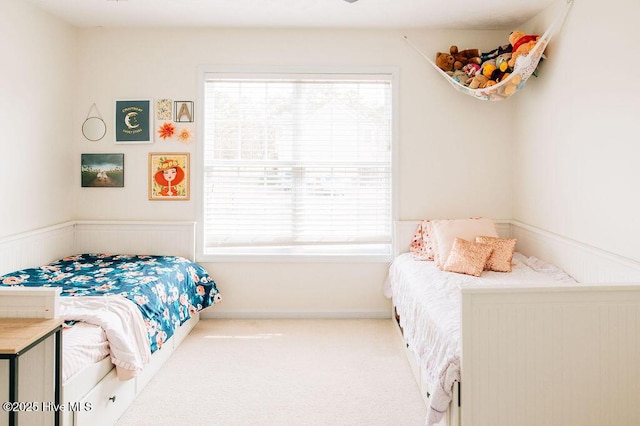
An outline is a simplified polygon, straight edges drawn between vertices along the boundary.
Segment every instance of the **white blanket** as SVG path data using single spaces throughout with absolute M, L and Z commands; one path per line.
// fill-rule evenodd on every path
M 71 327 L 64 327 L 63 332 L 62 382 L 64 384 L 87 366 L 99 362 L 110 355 L 109 344 L 104 331 L 100 326 L 83 322 L 77 322 Z
M 111 360 L 116 367 L 118 378 L 122 380 L 127 380 L 135 377 L 150 360 L 151 352 L 146 327 L 141 312 L 134 303 L 121 296 L 105 296 L 83 297 L 66 297 L 60 298 L 60 318 L 66 321 L 71 320 L 80 321 L 100 326 L 105 332 L 109 344 Z
M 452 399 L 453 383 L 460 380 L 460 344 L 461 289 L 466 287 L 483 286 L 498 286 L 567 285 L 578 284 L 571 277 L 558 268 L 533 257 L 528 258 L 518 253 L 514 253 L 512 273 L 484 271 L 480 277 L 440 271 L 431 261 L 414 261 L 411 254 L 407 253 L 397 257 L 391 266 L 388 279 L 385 285 L 385 295 L 392 298 L 399 315 L 405 338 L 417 357 L 423 374 L 423 379 L 428 385 L 431 395 L 427 415 L 427 425 L 437 424 L 442 418 Z

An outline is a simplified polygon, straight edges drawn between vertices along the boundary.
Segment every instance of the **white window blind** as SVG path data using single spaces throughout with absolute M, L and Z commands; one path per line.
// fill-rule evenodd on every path
M 231 253 L 255 254 L 266 253 L 386 253 L 390 252 L 392 215 L 391 186 L 392 96 L 391 75 L 332 74 L 326 75 L 227 75 L 204 73 L 204 254 Z

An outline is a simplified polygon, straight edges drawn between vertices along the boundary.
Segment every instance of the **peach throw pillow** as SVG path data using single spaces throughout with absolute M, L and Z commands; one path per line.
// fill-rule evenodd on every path
M 512 268 L 512 261 L 514 250 L 515 252 L 516 239 L 499 238 L 488 236 L 478 236 L 475 240 L 476 242 L 486 244 L 491 246 L 494 249 L 485 266 L 485 270 L 489 270 L 499 272 L 511 272 Z
M 476 276 L 480 276 L 493 249 L 490 245 L 468 241 L 460 238 L 455 238 L 454 242 L 446 262 L 443 267 L 444 271 L 460 273 Z
M 436 266 L 442 269 L 447 260 L 455 238 L 459 238 L 473 242 L 477 236 L 490 236 L 499 237 L 494 223 L 491 219 L 483 218 L 474 218 L 472 219 L 438 220 L 431 222 L 435 246 L 435 258 Z

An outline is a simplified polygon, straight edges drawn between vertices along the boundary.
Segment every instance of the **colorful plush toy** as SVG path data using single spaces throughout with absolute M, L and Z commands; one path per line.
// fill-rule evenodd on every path
M 467 49 L 459 51 L 457 46 L 451 45 L 449 54 L 438 52 L 436 54 L 436 65 L 445 72 L 458 70 L 463 68 L 467 63 L 474 63 L 481 64 L 480 53 L 479 49 Z
M 509 41 L 512 47 L 512 55 L 508 62 L 509 67 L 513 68 L 518 57 L 524 55 L 528 54 L 535 46 L 539 38 L 539 35 L 526 35 L 523 31 L 516 30 L 511 33 L 509 37 Z
M 485 76 L 481 73 L 477 73 L 474 77 L 468 79 L 465 83 L 470 89 L 486 88 L 490 80 Z
M 481 65 L 480 71 L 482 74 L 490 79 L 492 79 L 492 75 L 493 73 L 497 68 L 495 59 L 491 59 L 486 61 Z
M 512 78 L 505 83 L 500 89 L 500 94 L 507 97 L 509 96 L 519 89 L 522 82 L 522 77 L 518 74 L 514 74 Z M 505 77 L 505 81 L 506 79 L 508 77 Z
M 508 72 L 511 68 L 508 64 L 509 59 L 512 57 L 512 53 L 510 51 L 509 53 L 505 53 L 500 55 L 496 58 L 496 62 L 495 62 L 497 69 L 504 73 L 504 72 Z
M 515 30 L 509 36 L 509 44 L 500 46 L 488 52 L 482 53 L 477 49 L 468 49 L 459 51 L 456 45 L 451 45 L 449 53 L 437 52 L 436 57 L 436 65 L 456 81 L 467 86 L 471 89 L 482 89 L 497 85 L 495 92 L 502 96 L 508 96 L 515 92 L 523 85 L 522 76 L 518 74 L 513 74 L 515 64 L 518 57 L 528 54 L 536 45 L 539 39 L 539 35 L 526 35 L 523 31 Z
M 487 52 L 482 52 L 481 56 L 480 57 L 483 63 L 484 62 L 491 59 L 495 59 L 499 56 L 506 53 L 511 53 L 512 51 L 512 47 L 510 44 L 506 44 L 498 47 L 492 50 Z
M 475 63 L 470 63 L 466 65 L 461 69 L 467 74 L 468 77 L 473 77 L 477 74 L 480 69 L 480 65 L 479 65 Z
M 447 74 L 449 74 L 451 78 L 461 84 L 465 84 L 466 80 L 468 79 L 468 75 L 462 70 L 456 70 L 451 72 L 447 72 Z

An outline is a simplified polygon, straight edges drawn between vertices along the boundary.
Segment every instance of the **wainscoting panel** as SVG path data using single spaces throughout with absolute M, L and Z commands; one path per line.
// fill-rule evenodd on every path
M 124 254 L 172 255 L 185 257 L 191 260 L 195 259 L 195 222 L 114 222 L 92 221 L 78 221 L 76 225 L 75 252 L 80 253 L 94 253 L 98 252 Z
M 524 254 L 537 257 L 560 267 L 578 281 L 582 283 L 640 283 L 640 263 L 576 241 L 512 220 L 511 225 L 511 235 L 518 240 L 516 249 Z
M 74 222 L 68 222 L 0 239 L 0 275 L 20 269 L 42 265 L 57 259 L 71 254 L 74 246 L 75 230 Z

